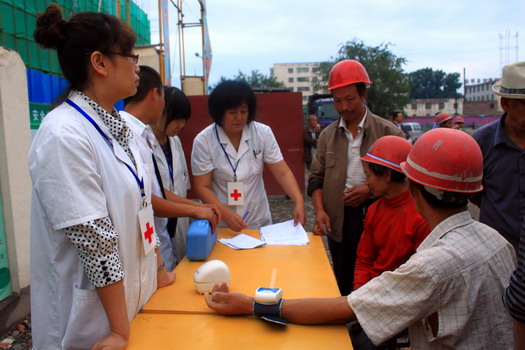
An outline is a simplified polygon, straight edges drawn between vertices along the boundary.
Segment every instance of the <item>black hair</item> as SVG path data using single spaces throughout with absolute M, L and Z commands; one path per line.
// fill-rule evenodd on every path
M 144 65 L 139 66 L 140 70 L 138 74 L 140 80 L 138 85 L 136 94 L 132 96 L 128 97 L 124 99 L 124 104 L 127 105 L 130 103 L 137 103 L 143 101 L 149 92 L 155 88 L 157 88 L 159 96 L 161 94 L 163 87 L 162 80 L 159 73 L 151 67 Z
M 248 105 L 248 117 L 247 124 L 248 124 L 255 119 L 256 105 L 256 100 L 254 92 L 249 85 L 242 81 L 227 80 L 222 82 L 217 85 L 210 95 L 208 101 L 208 110 L 210 115 L 217 125 L 222 126 L 222 121 L 226 110 L 240 107 L 244 103 Z
M 438 209 L 459 209 L 463 208 L 467 206 L 470 194 L 466 193 L 453 192 L 449 191 L 444 191 L 442 199 L 438 199 L 435 195 L 431 193 L 426 190 L 425 186 L 419 184 L 412 181 L 417 187 L 422 194 L 424 198 L 428 203 L 432 207 Z
M 174 120 L 179 120 L 183 119 L 187 121 L 191 116 L 191 105 L 189 100 L 187 96 L 179 89 L 175 87 L 169 87 L 165 86 L 164 91 L 165 105 L 163 113 L 163 130 L 165 130 L 168 124 Z
M 368 162 L 368 165 L 371 172 L 376 176 L 380 177 L 385 176 L 389 173 L 390 173 L 390 181 L 393 182 L 398 183 L 402 183 L 404 182 L 406 178 L 405 174 L 394 170 L 382 165 L 370 162 Z
M 394 121 L 397 116 L 400 112 L 398 111 L 395 111 L 391 112 L 390 116 L 392 121 Z
M 118 49 L 121 53 L 128 54 L 132 52 L 136 39 L 134 32 L 126 23 L 113 16 L 102 13 L 90 12 L 80 12 L 76 14 L 67 21 L 63 19 L 61 9 L 58 4 L 50 4 L 45 11 L 37 17 L 36 28 L 33 34 L 35 42 L 46 48 L 56 49 L 61 69 L 64 75 L 71 85 L 68 91 L 72 88 L 83 90 L 89 82 L 89 66 L 90 56 L 95 50 L 107 55 Z
M 361 82 L 357 82 L 359 83 L 355 83 L 357 91 L 360 97 L 364 97 L 364 96 L 366 92 L 366 87 L 365 83 Z

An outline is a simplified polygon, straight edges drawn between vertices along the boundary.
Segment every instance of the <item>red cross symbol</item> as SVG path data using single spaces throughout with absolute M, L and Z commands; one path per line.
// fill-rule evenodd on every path
M 231 197 L 234 198 L 234 201 L 238 201 L 238 198 L 242 197 L 242 194 L 237 191 L 237 189 L 234 189 L 233 193 L 230 194 Z
M 149 222 L 147 222 L 146 225 L 147 230 L 144 233 L 144 238 L 148 240 L 150 244 L 151 242 L 152 244 L 152 240 L 151 238 L 154 232 L 154 231 L 153 227 L 151 227 Z

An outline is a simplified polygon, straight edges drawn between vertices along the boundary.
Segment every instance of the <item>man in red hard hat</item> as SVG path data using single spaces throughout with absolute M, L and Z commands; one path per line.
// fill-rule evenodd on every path
M 454 120 L 454 126 L 453 124 L 452 128 L 460 130 L 462 130 L 464 125 L 464 118 L 460 116 L 457 116 Z
M 212 294 L 204 294 L 209 307 L 223 314 L 254 314 L 265 319 L 304 324 L 344 324 L 357 319 L 369 338 L 377 346 L 408 327 L 411 349 L 513 349 L 512 319 L 505 310 L 501 298 L 515 265 L 516 258 L 513 247 L 493 229 L 472 219 L 467 209 L 468 195 L 480 191 L 483 165 L 482 155 L 478 145 L 469 134 L 456 130 L 441 128 L 424 133 L 413 146 L 401 169 L 409 179 L 409 189 L 417 211 L 429 224 L 431 231 L 408 261 L 395 270 L 381 274 L 346 297 L 279 300 L 275 305 L 260 305 L 252 297 L 239 293 L 228 293 L 227 285 L 216 285 Z
M 365 155 L 370 146 L 379 138 L 386 135 L 404 136 L 403 132 L 387 120 L 375 115 L 366 107 L 367 87 L 372 84 L 364 67 L 360 62 L 353 60 L 343 60 L 334 65 L 330 73 L 329 82 L 329 90 L 333 94 L 334 106 L 340 115 L 339 119 L 325 128 L 319 137 L 316 153 L 312 162 L 307 193 L 312 197 L 316 218 L 313 228 L 315 234 L 328 235 L 328 243 L 333 261 L 334 271 L 341 294 L 348 295 L 352 289 L 357 247 L 363 230 L 363 222 L 366 205 L 371 193 L 365 183 L 365 177 L 360 157 Z
M 434 128 L 440 128 L 438 127 L 445 128 L 452 128 L 452 115 L 451 117 L 448 113 L 442 112 L 436 115 L 435 119 Z

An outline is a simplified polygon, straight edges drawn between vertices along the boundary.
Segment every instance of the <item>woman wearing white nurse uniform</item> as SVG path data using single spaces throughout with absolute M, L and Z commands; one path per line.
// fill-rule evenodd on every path
M 156 248 L 157 240 L 152 224 L 151 201 L 151 179 L 147 174 L 135 141 L 126 123 L 113 107 L 117 101 L 135 93 L 138 80 L 137 56 L 133 52 L 135 36 L 129 27 L 115 17 L 100 13 L 82 12 L 75 15 L 67 22 L 62 19 L 60 7 L 52 4 L 38 17 L 35 41 L 45 47 L 56 49 L 63 73 L 71 84 L 67 99 L 45 117 L 32 145 L 29 155 L 29 164 L 33 185 L 33 197 L 31 223 L 31 301 L 33 345 L 35 349 L 125 349 L 130 330 L 129 322 L 151 296 L 158 287 L 173 283 L 173 276 L 164 269 Z
M 152 125 L 152 129 L 156 137 L 156 146 L 154 149 L 154 155 L 162 181 L 164 187 L 173 193 L 183 198 L 187 198 L 187 191 L 191 188 L 190 183 L 189 174 L 185 157 L 181 142 L 178 136 L 186 124 L 191 115 L 191 106 L 189 101 L 185 94 L 179 89 L 175 87 L 165 87 L 164 91 L 165 105 L 162 118 L 158 124 Z M 186 254 L 186 233 L 189 227 L 189 218 L 180 217 L 175 219 L 170 219 L 168 226 L 168 231 L 172 237 L 172 241 L 174 242 L 177 261 L 181 261 Z
M 263 180 L 263 170 L 266 165 L 289 197 L 294 201 L 295 206 L 293 214 L 294 222 L 304 224 L 305 220 L 304 200 L 295 178 L 284 160 L 270 127 L 254 121 L 256 108 L 255 94 L 246 83 L 238 81 L 226 81 L 219 84 L 209 96 L 208 105 L 209 112 L 215 123 L 207 127 L 197 135 L 194 141 L 191 160 L 195 191 L 203 202 L 218 205 L 225 225 L 236 232 L 246 228 L 258 228 L 272 223 L 271 216 Z

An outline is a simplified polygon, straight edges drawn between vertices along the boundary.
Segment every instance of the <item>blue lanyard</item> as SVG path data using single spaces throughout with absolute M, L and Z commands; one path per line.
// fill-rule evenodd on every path
M 108 146 L 112 149 L 112 142 L 110 138 L 105 134 L 99 126 L 86 112 L 82 110 L 79 106 L 69 99 L 67 99 L 66 102 L 73 107 L 89 121 L 95 128 L 104 139 L 108 142 Z M 129 170 L 131 172 L 140 188 L 141 194 L 142 199 L 145 200 L 145 196 L 144 183 L 143 179 L 139 179 L 139 178 L 133 169 L 126 163 L 124 163 Z
M 240 159 L 237 162 L 235 167 L 234 167 L 232 162 L 231 162 L 230 158 L 227 153 L 224 147 L 220 141 L 219 134 L 218 136 L 217 124 L 215 124 L 215 130 L 218 141 L 229 163 L 233 171 L 234 175 L 234 182 L 238 182 L 237 181 L 236 171 L 239 165 Z

